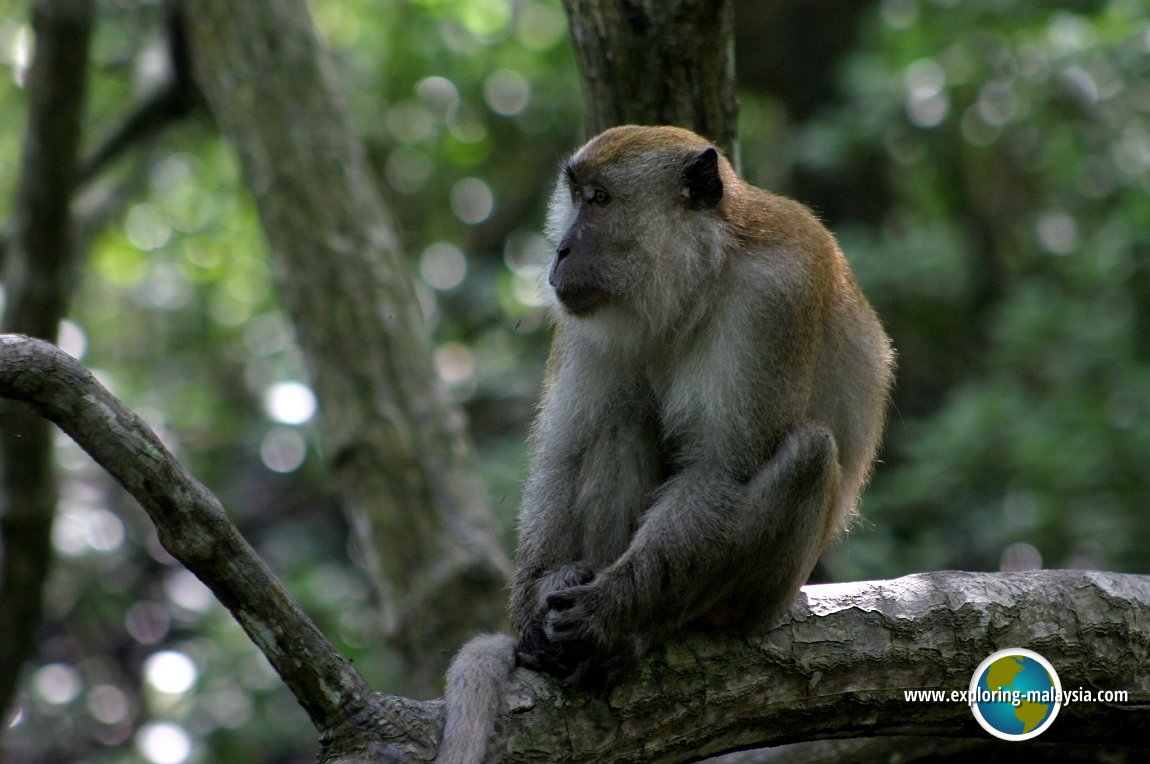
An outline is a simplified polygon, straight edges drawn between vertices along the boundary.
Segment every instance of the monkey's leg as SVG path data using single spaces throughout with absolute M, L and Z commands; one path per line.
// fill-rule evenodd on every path
M 809 576 L 826 546 L 840 529 L 841 471 L 835 440 L 829 430 L 816 423 L 801 423 L 792 430 L 779 453 L 747 486 L 751 508 L 749 530 L 757 532 L 742 564 L 732 573 L 730 590 L 716 609 L 732 614 L 734 623 L 750 626 L 766 625 L 785 611 Z
M 589 583 L 549 595 L 546 635 L 557 647 L 592 656 L 566 679 L 580 684 L 596 680 L 596 674 L 613 671 L 642 654 L 649 645 L 712 611 L 718 605 L 735 605 L 755 611 L 747 616 L 781 611 L 808 575 L 826 542 L 833 513 L 837 512 L 840 472 L 835 441 L 829 430 L 818 423 L 801 423 L 792 428 L 766 466 L 746 484 L 690 467 L 671 479 L 645 517 L 626 553 Z

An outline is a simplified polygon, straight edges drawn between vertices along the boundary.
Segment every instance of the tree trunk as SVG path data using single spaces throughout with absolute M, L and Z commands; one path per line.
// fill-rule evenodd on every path
M 689 128 L 717 143 L 733 162 L 737 162 L 737 101 L 735 93 L 733 45 L 733 0 L 680 0 L 674 3 L 651 0 L 564 0 L 570 23 L 576 57 L 582 77 L 588 137 L 620 123 L 671 124 Z
M 458 409 L 451 404 L 432 364 L 429 339 L 392 223 L 374 185 L 327 55 L 321 48 L 304 0 L 189 0 L 184 4 L 198 78 L 222 129 L 237 150 L 263 224 L 281 300 L 294 325 L 320 400 L 320 432 L 337 484 L 379 574 L 390 636 L 405 656 L 417 693 L 438 688 L 447 658 L 477 629 L 497 629 L 504 623 L 507 560 L 499 548 L 471 443 Z
M 6 252 L 1 253 L 6 302 L 0 328 L 54 341 L 71 297 L 76 255 L 70 206 L 74 188 L 87 87 L 88 51 L 94 11 L 93 0 L 40 0 L 34 7 L 35 55 L 28 75 L 29 113 L 18 195 Z M 20 404 L 0 402 L 0 614 L 0 719 L 4 719 L 17 685 L 21 666 L 34 649 L 42 612 L 43 589 L 53 556 L 50 538 L 57 497 L 51 425 Z

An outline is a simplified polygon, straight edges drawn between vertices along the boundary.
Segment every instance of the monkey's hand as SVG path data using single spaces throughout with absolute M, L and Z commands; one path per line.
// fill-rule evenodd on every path
M 555 659 L 542 669 L 561 679 L 566 685 L 587 688 L 610 686 L 622 672 L 632 665 L 645 651 L 647 640 L 635 634 L 619 634 L 608 629 L 606 625 L 622 623 L 622 618 L 612 617 L 612 599 L 607 592 L 604 579 L 596 580 L 552 593 L 546 599 L 547 613 L 543 630 Z
M 595 573 L 589 566 L 581 562 L 563 565 L 539 577 L 535 584 L 534 611 L 526 624 L 522 629 L 516 651 L 517 664 L 535 671 L 540 671 L 563 677 L 574 671 L 581 657 L 569 649 L 565 649 L 551 641 L 544 632 L 550 607 L 547 600 L 551 594 L 589 583 L 594 579 Z

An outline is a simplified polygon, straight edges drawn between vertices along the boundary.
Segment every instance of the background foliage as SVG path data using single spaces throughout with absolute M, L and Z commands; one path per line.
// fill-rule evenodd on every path
M 899 379 L 887 445 L 855 531 L 823 560 L 822 577 L 883 578 L 917 570 L 1085 567 L 1131 572 L 1150 571 L 1150 470 L 1150 11 L 1141 0 L 887 0 L 847 4 L 824 0 L 803 21 L 759 34 L 755 2 L 740 3 L 741 141 L 745 174 L 761 185 L 812 204 L 835 231 L 900 350 Z M 183 123 L 100 179 L 85 200 L 128 187 L 132 196 L 94 235 L 64 343 L 153 426 L 217 495 L 308 611 L 381 689 L 388 689 L 390 665 L 373 647 L 374 612 L 308 425 L 314 405 L 288 323 L 276 306 L 255 214 L 240 185 L 233 156 L 204 115 Z M 578 82 L 558 0 L 315 0 L 316 19 L 337 57 L 355 116 L 403 234 L 424 307 L 435 327 L 437 366 L 470 416 L 493 502 L 512 538 L 526 428 L 542 375 L 548 333 L 533 287 L 547 247 L 539 233 L 544 201 L 558 162 L 581 138 Z M 57 452 L 67 480 L 53 540 L 62 561 L 53 577 L 39 663 L 29 671 L 3 759 L 12 762 L 310 761 L 315 735 L 263 659 L 201 586 L 160 549 L 142 514 L 63 438 Z M 162 9 L 155 0 L 104 0 L 95 42 L 89 122 L 93 144 L 152 82 Z M 0 0 L 0 221 L 10 213 L 26 112 L 22 77 L 31 45 L 27 2 Z M 816 41 L 777 58 L 790 34 Z

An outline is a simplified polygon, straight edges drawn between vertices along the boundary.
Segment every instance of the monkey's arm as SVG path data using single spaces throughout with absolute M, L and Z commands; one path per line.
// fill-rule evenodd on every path
M 549 595 L 545 633 L 561 656 L 565 651 L 579 658 L 565 680 L 579 685 L 610 680 L 612 674 L 646 652 L 647 647 L 687 623 L 713 615 L 729 624 L 772 618 L 785 608 L 813 567 L 825 545 L 827 521 L 838 501 L 839 467 L 834 438 L 824 426 L 802 422 L 792 428 L 769 463 L 747 484 L 703 470 L 701 465 L 684 470 L 666 483 L 625 553 L 590 582 Z
M 510 614 L 514 633 L 519 638 L 519 651 L 534 654 L 544 649 L 547 640 L 542 635 L 545 597 L 553 591 L 586 582 L 594 576 L 592 571 L 567 570 L 564 566 L 581 558 L 579 541 L 583 533 L 580 519 L 573 511 L 578 488 L 579 465 L 576 452 L 552 438 L 538 438 L 538 443 L 520 514 L 517 559 L 510 600 Z
M 617 374 L 598 374 L 594 365 L 587 363 L 567 377 L 561 368 L 554 374 L 536 427 L 533 465 L 521 508 L 516 573 L 511 599 L 511 616 L 524 658 L 547 648 L 542 632 L 547 594 L 589 581 L 595 573 L 618 558 L 627 547 L 650 494 L 663 477 L 651 390 L 635 378 L 619 380 Z M 608 384 L 598 388 L 593 384 L 597 379 Z

